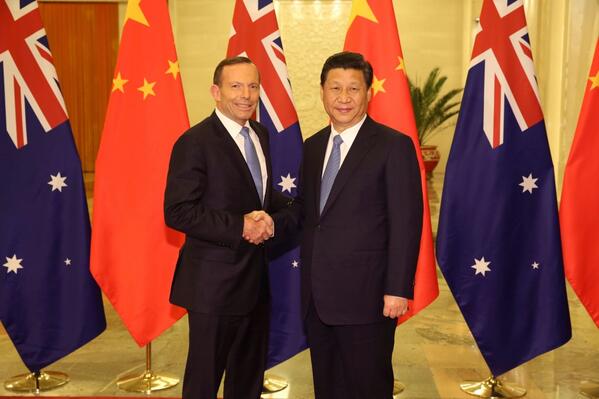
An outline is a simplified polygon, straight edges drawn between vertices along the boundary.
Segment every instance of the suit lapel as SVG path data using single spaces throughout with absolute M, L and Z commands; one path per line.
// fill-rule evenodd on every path
M 242 173 L 250 191 L 255 193 L 255 202 L 260 205 L 260 200 L 250 171 L 246 161 L 238 146 L 218 117 L 214 111 L 212 117 L 213 122 L 217 135 L 224 141 L 226 146 L 229 147 L 227 152 L 231 155 L 233 161 L 236 165 L 236 169 Z M 256 209 L 260 209 L 259 205 Z M 262 146 L 262 139 L 261 144 Z
M 350 149 L 339 170 L 332 187 L 329 196 L 321 214 L 321 218 L 336 200 L 345 185 L 349 180 L 353 174 L 353 172 L 359 165 L 374 143 L 372 139 L 375 134 L 375 130 L 371 127 L 372 121 L 367 115 L 366 119 L 358 132 L 354 141 Z M 320 186 L 318 191 L 320 194 Z

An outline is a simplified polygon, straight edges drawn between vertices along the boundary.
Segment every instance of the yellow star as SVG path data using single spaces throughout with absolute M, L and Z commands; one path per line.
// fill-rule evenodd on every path
M 125 24 L 129 20 L 135 21 L 146 26 L 150 26 L 140 6 L 140 0 L 129 0 L 127 6 L 126 14 L 125 19 Z
M 589 79 L 591 81 L 591 85 L 590 90 L 592 90 L 596 87 L 599 87 L 599 70 L 598 70 L 595 76 L 590 76 Z
M 396 70 L 403 70 L 405 74 L 406 71 L 405 66 L 404 59 L 399 56 L 398 57 L 399 63 L 395 69 Z
M 129 81 L 127 80 L 122 78 L 120 72 L 118 72 L 117 77 L 113 79 L 113 85 L 112 92 L 118 90 L 124 93 L 124 85 Z
M 367 0 L 353 0 L 352 5 L 349 25 L 351 26 L 355 19 L 359 16 L 376 23 L 379 23 L 371 8 Z
M 375 75 L 373 78 L 372 89 L 373 87 L 373 98 L 378 92 L 382 92 L 385 93 L 386 91 L 383 86 L 386 80 L 387 79 L 383 79 L 379 80 Z
M 170 62 L 172 61 L 168 60 L 169 67 L 167 71 L 164 73 L 168 74 L 172 74 L 174 79 L 176 80 L 177 78 L 177 76 L 180 71 L 178 61 Z
M 145 100 L 148 95 L 152 95 L 155 96 L 155 92 L 154 92 L 153 88 L 156 83 L 157 82 L 148 82 L 144 77 L 144 85 L 138 88 L 137 90 L 143 93 L 144 95 L 143 99 Z

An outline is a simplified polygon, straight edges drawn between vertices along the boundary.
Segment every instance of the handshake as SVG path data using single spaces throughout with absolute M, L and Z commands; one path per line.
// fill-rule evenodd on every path
M 270 215 L 261 210 L 257 210 L 244 215 L 244 221 L 242 237 L 252 244 L 258 245 L 271 238 L 274 236 L 274 222 Z

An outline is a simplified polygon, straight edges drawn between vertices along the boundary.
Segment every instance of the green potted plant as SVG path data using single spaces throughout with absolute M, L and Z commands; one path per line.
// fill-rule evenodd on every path
M 426 144 L 430 138 L 439 132 L 438 128 L 459 112 L 460 101 L 455 99 L 462 91 L 462 89 L 453 89 L 444 94 L 442 92 L 443 87 L 447 79 L 447 76 L 441 76 L 438 66 L 430 72 L 422 87 L 417 86 L 409 78 L 408 80 L 411 98 L 414 111 L 417 130 L 426 172 L 429 178 L 432 174 L 433 170 L 439 162 L 440 156 L 436 146 Z

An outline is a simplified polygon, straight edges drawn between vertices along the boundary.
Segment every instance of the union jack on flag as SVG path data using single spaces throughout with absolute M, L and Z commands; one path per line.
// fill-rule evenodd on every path
M 481 12 L 480 23 L 477 31 L 470 68 L 481 63 L 485 63 L 484 86 L 484 97 L 485 101 L 483 125 L 485 134 L 494 149 L 504 143 L 504 134 L 505 102 L 509 103 L 521 132 L 541 121 L 543 118 L 535 75 L 532 54 L 522 0 L 497 0 L 492 2 L 486 2 Z
M 250 58 L 257 67 L 261 78 L 261 90 L 256 119 L 268 128 L 270 135 L 270 148 L 274 188 L 292 196 L 296 195 L 299 168 L 301 160 L 302 137 L 292 97 L 281 37 L 272 0 L 237 0 L 234 11 L 231 34 L 227 53 L 229 57 L 242 55 Z M 307 346 L 301 317 L 300 302 L 300 267 L 299 250 L 296 248 L 279 256 L 271 262 L 269 273 L 272 303 L 267 369 L 302 351 Z
M 35 1 L 19 0 L 0 0 L 0 180 L 3 186 L 0 201 L 0 320 L 24 363 L 32 372 L 40 370 L 62 358 L 93 339 L 106 328 L 101 294 L 89 271 L 90 226 L 81 166 L 62 98 L 40 14 Z
M 16 148 L 21 148 L 28 143 L 27 125 L 25 114 L 26 110 L 25 99 L 46 133 L 67 120 L 65 105 L 59 87 L 56 73 L 36 1 L 32 1 L 25 5 L 23 1 L 13 0 L 1 0 L 0 5 L 0 25 L 6 33 L 0 34 L 0 63 L 3 73 L 4 92 L 5 128 Z
M 493 375 L 498 376 L 539 355 L 559 347 L 570 339 L 571 331 L 564 277 L 553 167 L 534 74 L 522 0 L 484 0 L 480 20 L 481 28 L 476 38 L 456 129 L 446 168 L 437 239 L 437 257 L 439 265 L 483 356 Z

